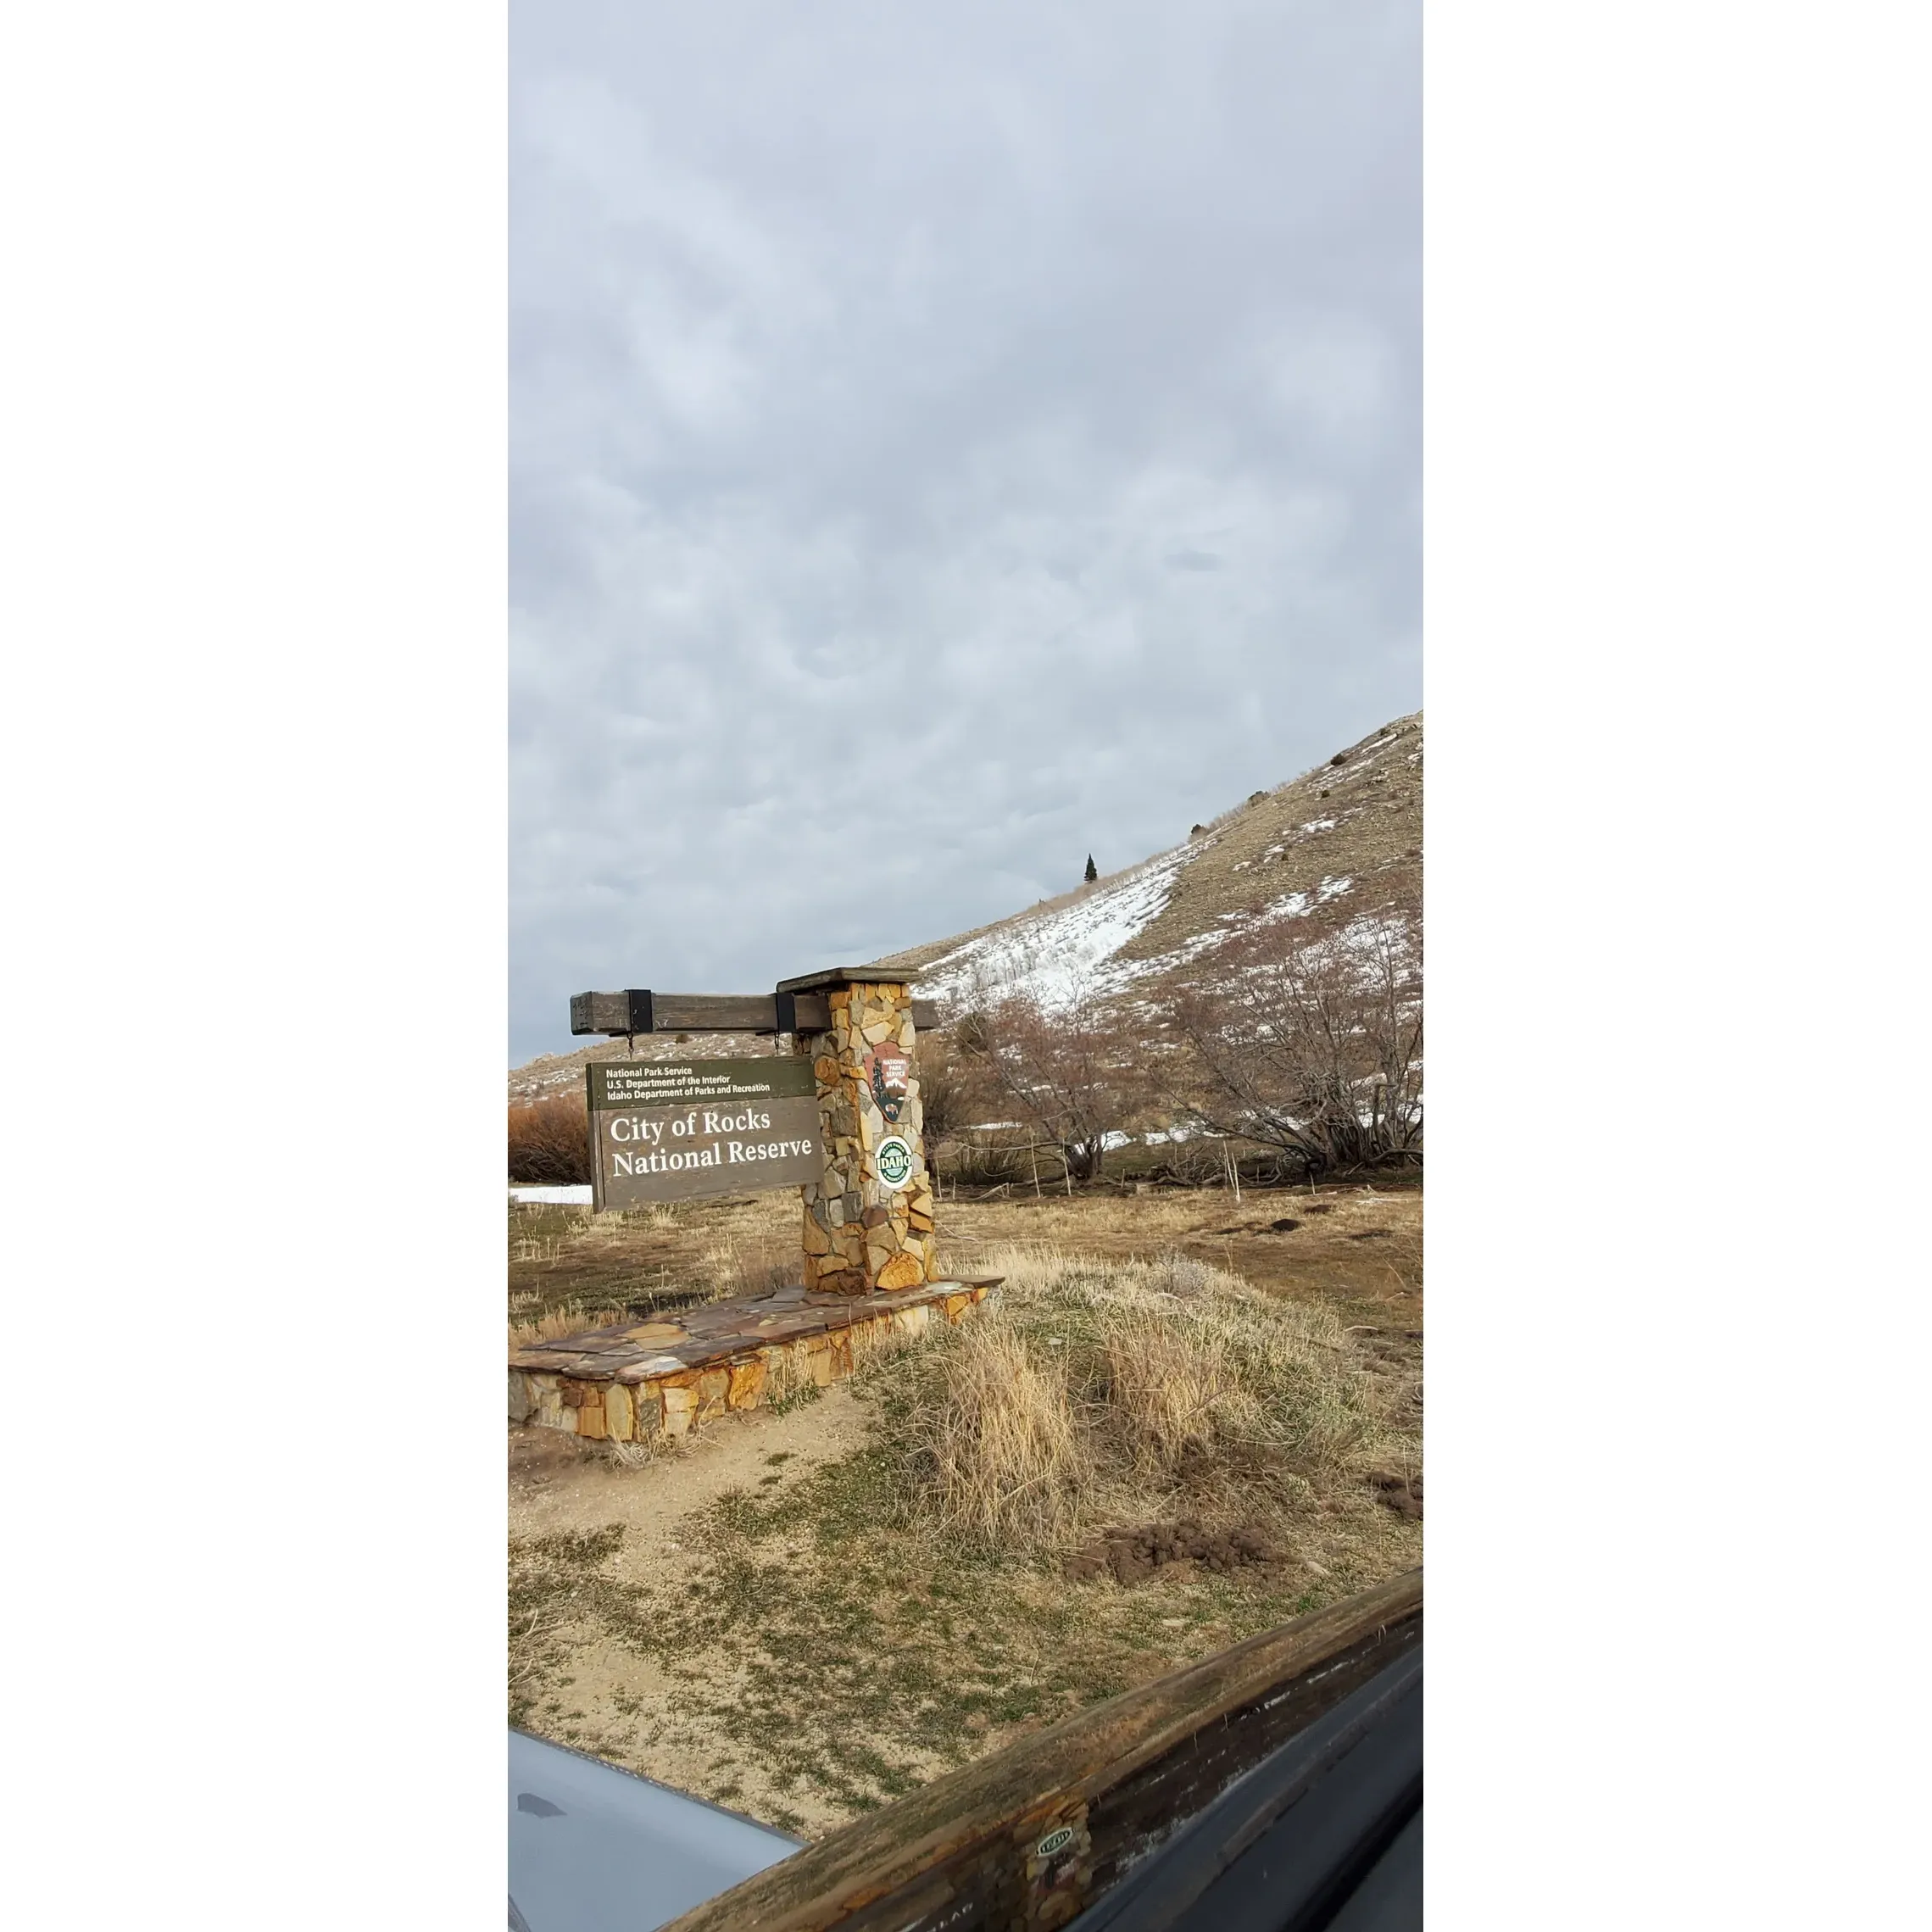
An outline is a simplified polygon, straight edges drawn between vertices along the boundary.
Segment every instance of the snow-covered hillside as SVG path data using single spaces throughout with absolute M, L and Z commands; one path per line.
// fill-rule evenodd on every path
M 1153 962 L 1122 960 L 1121 951 L 1150 927 L 1167 903 L 1175 875 L 1194 855 L 1189 847 L 1150 861 L 1131 873 L 1092 887 L 1074 900 L 981 933 L 932 962 L 914 983 L 916 994 L 953 1005 L 972 1004 L 976 999 L 1023 988 L 1050 1010 L 1062 1009 L 1086 992 L 1114 993 L 1150 968 Z
M 1204 960 L 1234 935 L 1281 921 L 1307 921 L 1308 932 L 1361 945 L 1394 920 L 1420 916 L 1422 723 L 1420 714 L 1395 722 L 1289 784 L 1253 796 L 1169 852 L 975 933 L 892 955 L 879 966 L 909 974 L 918 994 L 955 1010 L 1024 991 L 1050 1011 L 1063 1011 L 1082 996 L 1109 998 Z

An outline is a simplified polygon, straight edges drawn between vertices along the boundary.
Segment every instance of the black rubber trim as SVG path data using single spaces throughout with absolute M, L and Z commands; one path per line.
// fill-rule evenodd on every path
M 1423 1924 L 1423 1812 L 1420 1808 L 1328 1924 L 1325 1932 L 1412 1932 Z
M 1358 1921 L 1381 1932 L 1420 1925 L 1418 1889 L 1401 1885 L 1410 1827 L 1418 1860 L 1423 1783 L 1422 1662 L 1420 1650 L 1408 1653 L 1237 1781 L 1211 1807 L 1073 1923 L 1077 1932 L 1317 1932 L 1334 1924 L 1359 1890 L 1370 1890 L 1363 1909 L 1375 1909 L 1374 1879 L 1384 1892 L 1383 1915 Z M 1413 1918 L 1400 1916 L 1404 1900 L 1416 1900 Z

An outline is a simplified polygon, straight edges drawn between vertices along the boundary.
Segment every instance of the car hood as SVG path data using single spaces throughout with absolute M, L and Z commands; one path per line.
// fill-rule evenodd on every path
M 613 1927 L 646 1932 L 795 1851 L 799 1842 L 740 1816 L 588 1757 L 511 1730 L 509 1736 L 509 1924 L 514 1932 L 607 1932 Z

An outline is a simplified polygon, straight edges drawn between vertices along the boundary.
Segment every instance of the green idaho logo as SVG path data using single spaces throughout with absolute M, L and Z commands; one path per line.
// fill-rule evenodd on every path
M 882 1142 L 877 1153 L 877 1171 L 881 1181 L 895 1189 L 902 1187 L 911 1176 L 913 1166 L 912 1150 L 905 1139 L 893 1135 Z

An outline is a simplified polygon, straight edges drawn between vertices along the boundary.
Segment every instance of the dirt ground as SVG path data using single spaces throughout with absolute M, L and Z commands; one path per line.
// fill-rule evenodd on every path
M 610 1551 L 593 1560 L 597 1582 L 647 1605 L 656 1585 L 675 1596 L 715 1582 L 708 1564 L 718 1541 L 720 1503 L 754 1495 L 780 1469 L 791 1484 L 844 1462 L 864 1448 L 869 1419 L 849 1387 L 838 1384 L 810 1406 L 781 1415 L 765 1411 L 729 1417 L 694 1434 L 680 1451 L 629 1467 L 553 1431 L 513 1428 L 509 1433 L 509 1529 L 512 1556 L 511 1721 L 802 1835 L 844 1820 L 845 1807 L 799 1798 L 743 1749 L 719 1699 L 730 1695 L 737 1663 L 696 1644 L 671 1658 L 652 1640 L 662 1629 L 647 1612 L 643 1632 L 579 1585 L 584 1552 Z M 548 1590 L 544 1555 L 562 1556 L 562 1589 Z M 530 1606 L 520 1618 L 519 1583 Z
M 613 1451 L 532 1428 L 509 1430 L 510 1720 L 805 1836 L 821 1833 L 1011 1738 L 1421 1562 L 1422 1525 L 1389 1508 L 1360 1471 L 1332 1484 L 1302 1484 L 1277 1523 L 1278 1559 L 1267 1568 L 1222 1575 L 1184 1561 L 1129 1589 L 1108 1578 L 1071 1585 L 1055 1564 L 971 1562 L 894 1517 L 894 1471 L 882 1458 L 876 1389 L 844 1384 L 794 1409 L 727 1417 L 670 1452 Z M 1347 1186 L 1243 1193 L 1167 1191 L 944 1202 L 939 1217 L 943 1257 L 962 1271 L 1014 1246 L 1120 1261 L 1184 1254 L 1214 1264 L 1271 1295 L 1322 1301 L 1338 1311 L 1361 1371 L 1405 1389 L 1406 1468 L 1420 1473 L 1421 1188 Z M 798 1202 L 787 1193 L 591 1222 L 579 1210 L 511 1210 L 511 1321 L 554 1308 L 632 1307 L 752 1289 L 787 1277 L 796 1253 Z

